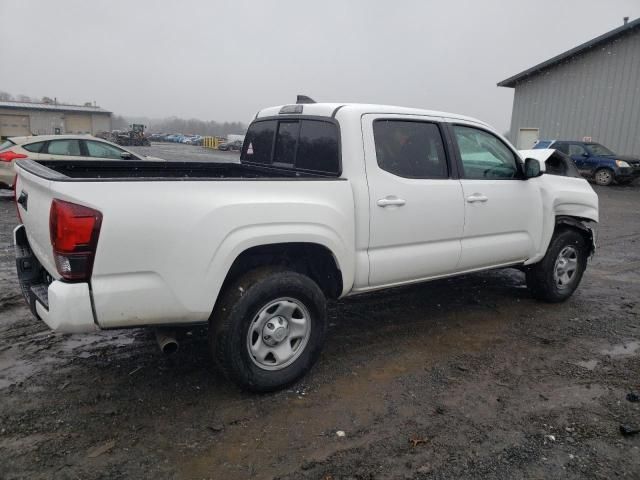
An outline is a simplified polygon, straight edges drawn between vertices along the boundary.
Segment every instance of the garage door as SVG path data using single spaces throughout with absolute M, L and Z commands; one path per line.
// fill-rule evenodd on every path
M 88 133 L 88 134 L 92 133 L 91 124 L 91 116 L 87 115 L 65 114 L 65 133 L 81 134 Z
M 28 115 L 0 115 L 0 136 L 4 137 L 23 136 L 31 135 L 29 117 Z

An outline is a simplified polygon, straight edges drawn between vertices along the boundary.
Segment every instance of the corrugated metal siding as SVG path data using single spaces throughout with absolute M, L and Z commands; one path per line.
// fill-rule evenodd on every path
M 599 47 L 581 54 L 528 78 L 515 86 L 515 90 L 510 137 L 517 140 L 519 128 L 540 128 L 540 138 L 581 139 L 588 136 L 621 154 L 640 155 L 640 30 L 636 29 L 627 34 Z

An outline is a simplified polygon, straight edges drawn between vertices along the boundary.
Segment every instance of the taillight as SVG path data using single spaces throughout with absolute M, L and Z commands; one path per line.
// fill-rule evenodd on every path
M 28 158 L 27 155 L 26 155 L 8 150 L 9 151 L 1 152 L 0 155 L 0 161 L 6 162 L 10 162 L 16 159 Z
M 50 234 L 56 266 L 59 273 L 66 280 L 86 281 L 90 280 L 102 219 L 102 215 L 99 211 L 83 206 L 60 200 L 54 199 L 51 206 L 50 215 Z

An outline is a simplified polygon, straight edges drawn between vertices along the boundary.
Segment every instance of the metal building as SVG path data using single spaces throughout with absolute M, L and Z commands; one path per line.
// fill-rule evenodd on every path
M 0 137 L 51 134 L 94 134 L 98 132 L 111 130 L 111 113 L 99 107 L 66 105 L 55 103 L 39 103 L 0 101 Z
M 594 141 L 601 143 L 620 154 L 640 154 L 640 18 L 628 23 L 626 17 L 624 25 L 498 83 L 498 86 L 515 88 L 510 134 L 510 138 L 521 148 L 530 148 L 536 139 L 560 139 Z

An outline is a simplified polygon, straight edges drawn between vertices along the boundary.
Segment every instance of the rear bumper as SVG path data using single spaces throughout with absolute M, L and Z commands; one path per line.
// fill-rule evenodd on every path
M 53 331 L 65 333 L 79 333 L 92 332 L 99 329 L 95 322 L 91 300 L 91 294 L 88 283 L 68 283 L 55 280 L 45 271 L 31 250 L 26 234 L 24 224 L 14 228 L 14 242 L 16 257 L 16 267 L 21 289 L 24 297 L 33 314 L 48 325 Z

